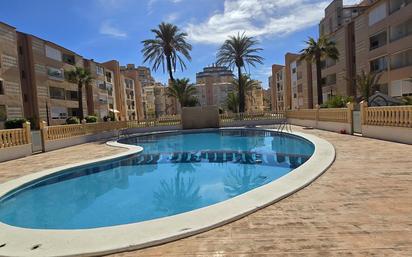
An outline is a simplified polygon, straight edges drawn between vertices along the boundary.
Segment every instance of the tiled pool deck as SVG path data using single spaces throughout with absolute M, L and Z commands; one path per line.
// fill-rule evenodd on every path
M 163 245 L 132 252 L 121 253 L 113 256 L 329 256 L 412 256 L 412 146 L 365 138 L 345 135 L 319 130 L 303 130 L 299 127 L 293 127 L 293 130 L 313 134 L 329 141 L 335 146 L 337 154 L 335 162 L 327 172 L 306 188 L 281 201 L 237 221 L 201 234 Z M 109 155 L 123 151 L 98 143 L 90 143 L 3 163 L 0 163 L 0 183 L 33 172 L 66 164 Z

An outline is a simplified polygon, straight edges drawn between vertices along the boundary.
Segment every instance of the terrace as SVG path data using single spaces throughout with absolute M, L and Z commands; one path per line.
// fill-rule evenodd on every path
M 195 253 L 202 256 L 229 255 L 289 256 L 350 255 L 387 255 L 407 256 L 412 250 L 412 233 L 410 221 L 410 214 L 412 210 L 412 160 L 404 155 L 412 151 L 412 146 L 398 143 L 340 134 L 316 129 L 308 130 L 293 125 L 292 130 L 315 135 L 332 143 L 336 149 L 336 160 L 326 172 L 310 185 L 289 197 L 236 221 L 215 229 L 181 240 L 137 251 L 121 253 L 112 256 L 189 256 Z M 101 142 L 92 142 L 7 162 L 0 163 L 0 183 L 8 181 L 40 170 L 120 153 L 125 150 L 108 146 Z M 17 174 L 15 166 L 20 168 Z

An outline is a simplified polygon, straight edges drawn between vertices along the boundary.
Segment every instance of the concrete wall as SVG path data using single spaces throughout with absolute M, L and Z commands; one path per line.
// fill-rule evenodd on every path
M 32 154 L 32 145 L 30 144 L 24 144 L 26 145 L 21 145 L 12 147 L 2 148 L 0 150 L 0 162 L 2 162 L 15 159 L 24 157 L 28 156 Z
M 205 106 L 203 107 L 186 107 L 182 108 L 182 113 L 181 117 L 182 121 L 182 129 L 189 129 L 212 128 L 219 128 L 219 111 L 217 106 Z
M 347 134 L 351 134 L 352 132 L 352 127 L 350 123 L 331 122 L 323 121 L 308 120 L 298 119 L 290 119 L 289 117 L 288 122 L 289 124 L 310 127 L 316 128 L 319 129 L 331 131 L 340 133 L 341 130 L 345 130 Z
M 385 140 L 403 143 L 410 144 L 412 144 L 412 128 L 382 126 L 362 125 L 362 136 L 368 137 Z

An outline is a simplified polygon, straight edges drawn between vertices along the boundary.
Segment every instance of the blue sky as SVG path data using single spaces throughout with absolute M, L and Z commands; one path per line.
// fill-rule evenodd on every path
M 263 50 L 261 54 L 265 59 L 264 65 L 260 65 L 255 69 L 251 68 L 250 72 L 253 78 L 261 80 L 266 88 L 271 65 L 275 63 L 284 64 L 284 53 L 298 51 L 304 47 L 303 41 L 309 36 L 317 36 L 317 25 L 323 14 L 323 10 L 330 1 L 316 0 L 161 0 L 67 0 L 63 1 L 51 0 L 16 0 L 10 1 L 2 0 L 1 5 L 0 20 L 15 27 L 19 30 L 56 43 L 74 51 L 86 58 L 92 58 L 101 62 L 113 59 L 119 60 L 121 64 L 134 63 L 141 66 L 143 59 L 141 53 L 142 46 L 141 41 L 152 37 L 150 30 L 163 21 L 172 22 L 188 33 L 188 41 L 193 45 L 192 60 L 185 72 L 177 71 L 175 77 L 188 77 L 194 82 L 196 73 L 214 62 L 216 51 L 227 36 L 242 31 L 251 36 L 257 37 Z M 158 81 L 167 82 L 167 75 L 160 70 L 152 73 Z M 348 0 L 344 3 L 351 4 L 356 0 Z

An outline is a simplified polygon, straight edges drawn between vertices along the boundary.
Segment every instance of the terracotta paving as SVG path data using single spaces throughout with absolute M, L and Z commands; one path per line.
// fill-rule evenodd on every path
M 201 234 L 166 244 L 137 251 L 121 253 L 114 256 L 268 256 L 412 256 L 412 146 L 318 130 L 306 130 L 303 132 L 317 135 L 328 140 L 335 146 L 337 153 L 336 160 L 326 173 L 307 187 L 283 200 L 237 221 Z M 0 182 L 42 169 L 86 159 L 99 157 L 121 151 L 96 143 L 92 143 L 68 148 L 4 163 L 0 163 Z M 298 127 L 293 127 L 294 130 L 303 131 Z

